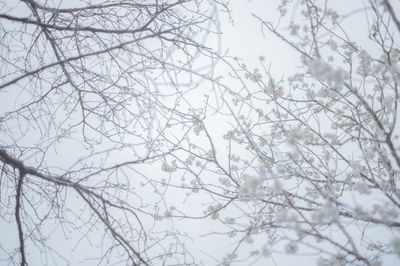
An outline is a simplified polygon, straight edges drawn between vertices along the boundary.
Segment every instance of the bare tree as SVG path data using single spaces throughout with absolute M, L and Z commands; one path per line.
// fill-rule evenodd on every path
M 2 163 L 0 190 L 2 224 L 8 225 L 17 240 L 14 244 L 0 239 L 1 259 L 13 264 L 25 265 L 38 256 L 43 264 L 69 263 L 69 252 L 63 252 L 64 246 L 86 263 L 142 265 L 181 265 L 198 264 L 203 260 L 188 247 L 183 225 L 200 222 L 207 225 L 200 230 L 205 238 L 219 236 L 233 244 L 233 248 L 221 258 L 208 255 L 223 265 L 263 262 L 281 252 L 307 256 L 319 265 L 379 265 L 396 260 L 400 253 L 399 219 L 400 197 L 399 185 L 400 151 L 398 114 L 400 65 L 398 3 L 385 0 L 351 1 L 351 10 L 335 11 L 337 1 L 302 0 L 281 2 L 277 8 L 280 16 L 276 22 L 253 13 L 264 35 L 281 40 L 283 46 L 298 53 L 296 72 L 277 78 L 264 57 L 260 55 L 258 68 L 250 69 L 244 60 L 209 49 L 217 39 L 204 40 L 211 31 L 219 32 L 216 5 L 232 16 L 228 3 L 223 1 L 122 1 L 55 3 L 26 0 L 0 6 L 1 43 L 1 68 L 0 159 Z
M 0 8 L 1 107 L 0 120 L 0 160 L 2 164 L 0 183 L 2 224 L 9 225 L 19 242 L 13 242 L 7 237 L 0 239 L 0 259 L 11 264 L 27 265 L 32 257 L 46 265 L 71 262 L 67 249 L 73 250 L 74 261 L 83 260 L 87 263 L 94 259 L 97 264 L 121 263 L 132 265 L 148 265 L 160 260 L 165 264 L 192 264 L 193 259 L 185 248 L 179 233 L 155 226 L 157 206 L 163 204 L 163 193 L 154 193 L 150 177 L 155 172 L 140 166 L 163 160 L 164 156 L 180 149 L 177 145 L 182 137 L 169 130 L 175 124 L 194 124 L 193 119 L 179 113 L 179 105 L 191 106 L 182 96 L 198 86 L 201 66 L 195 59 L 201 54 L 207 58 L 211 53 L 201 44 L 201 40 L 213 26 L 211 14 L 214 9 L 212 2 L 187 0 L 165 1 L 50 1 L 23 0 L 2 2 Z M 174 137 L 174 142 L 167 141 L 167 137 Z M 198 73 L 194 78 L 191 73 Z

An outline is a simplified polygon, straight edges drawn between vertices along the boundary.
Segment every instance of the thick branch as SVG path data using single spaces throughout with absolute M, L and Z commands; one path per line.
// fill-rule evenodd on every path
M 42 178 L 45 180 L 53 182 L 61 185 L 72 186 L 72 187 L 76 185 L 76 184 L 68 180 L 61 177 L 54 177 L 46 175 L 42 173 L 31 167 L 25 166 L 22 161 L 19 160 L 14 158 L 8 154 L 6 150 L 0 148 L 0 161 L 11 166 L 12 167 L 18 169 L 20 173 L 23 173 L 24 175 L 28 174 Z
M 389 2 L 388 0 L 385 0 L 383 1 L 386 7 L 387 8 L 390 15 L 395 23 L 398 30 L 400 33 L 400 22 L 397 18 L 395 13 L 394 12 L 393 8 Z
M 146 27 L 155 19 L 151 17 L 151 20 L 143 26 L 137 29 L 114 29 L 96 28 L 85 26 L 80 27 L 62 26 L 51 24 L 45 23 L 40 21 L 32 20 L 28 18 L 24 18 L 16 17 L 5 14 L 0 14 L 0 18 L 2 18 L 23 23 L 37 25 L 44 28 L 57 30 L 64 31 L 71 31 L 76 32 L 83 31 L 95 33 L 99 33 L 122 34 L 133 34 L 138 32 L 147 31 L 151 30 Z
M 21 204 L 20 203 L 21 199 L 22 185 L 25 174 L 26 174 L 24 170 L 19 170 L 19 175 L 17 187 L 16 196 L 15 214 L 18 231 L 20 245 L 21 261 L 21 266 L 23 266 L 27 265 L 26 260 L 24 246 L 25 246 L 24 241 L 23 232 L 20 215 L 20 208 Z

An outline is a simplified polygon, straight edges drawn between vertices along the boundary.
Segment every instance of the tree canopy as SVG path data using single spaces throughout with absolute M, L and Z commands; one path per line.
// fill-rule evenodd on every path
M 398 263 L 400 255 L 400 149 L 399 132 L 400 32 L 399 3 L 387 0 L 351 1 L 288 0 L 266 2 L 253 0 L 256 10 L 238 10 L 238 1 L 181 0 L 99 1 L 54 1 L 23 0 L 0 3 L 0 209 L 1 219 L 0 260 L 9 264 L 27 264 L 166 265 L 261 265 L 301 259 L 319 265 L 381 265 Z M 257 61 L 237 55 L 226 39 L 225 30 L 243 17 L 246 12 L 258 28 L 256 32 L 272 44 L 260 48 L 278 55 L 282 61 L 293 60 L 294 66 L 278 76 L 268 55 L 259 54 Z M 276 12 L 274 17 L 265 16 L 267 9 Z M 196 242 L 207 243 L 199 249 Z

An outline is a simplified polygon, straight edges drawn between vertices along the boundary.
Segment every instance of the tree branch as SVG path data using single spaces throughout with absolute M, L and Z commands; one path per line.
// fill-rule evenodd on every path
M 20 244 L 21 264 L 21 266 L 23 266 L 27 265 L 26 260 L 24 246 L 25 246 L 24 241 L 23 231 L 22 227 L 20 214 L 21 200 L 22 185 L 24 177 L 26 173 L 22 167 L 22 171 L 20 168 L 19 173 L 19 175 L 17 187 L 16 196 L 15 214 L 18 230 L 19 240 Z
M 400 22 L 397 18 L 395 13 L 394 12 L 393 8 L 389 2 L 388 0 L 385 0 L 383 1 L 386 7 L 387 8 L 390 15 L 395 23 L 398 30 L 400 33 Z

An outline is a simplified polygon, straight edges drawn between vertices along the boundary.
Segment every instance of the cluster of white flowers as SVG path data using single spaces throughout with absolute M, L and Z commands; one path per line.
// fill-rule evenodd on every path
M 296 223 L 294 227 L 294 229 L 299 239 L 300 240 L 304 239 L 307 235 L 307 231 L 303 229 L 301 225 L 297 223 Z
M 281 194 L 284 190 L 283 184 L 278 180 L 276 179 L 273 184 L 273 185 L 268 188 L 269 193 L 273 195 L 277 195 Z
M 299 127 L 293 127 L 295 128 L 290 128 L 287 132 L 287 140 L 288 144 L 293 145 L 294 145 L 296 141 L 299 141 L 305 138 L 309 137 L 308 134 L 309 132 L 306 130 Z
M 314 221 L 319 224 L 323 224 L 331 222 L 333 220 L 337 219 L 337 218 L 339 215 L 339 209 L 328 202 L 327 201 L 324 205 L 315 212 L 314 212 L 312 216 Z
M 331 144 L 333 145 L 340 144 L 340 142 L 337 135 L 336 134 L 328 133 L 324 133 L 324 135 L 323 135 L 325 139 L 327 139 L 330 143 Z
M 200 133 L 203 129 L 203 127 L 201 123 L 200 122 L 196 122 L 193 129 L 194 133 L 198 136 L 200 135 Z
M 400 257 L 400 238 L 397 238 L 393 240 L 392 243 L 392 247 L 395 254 Z
M 230 217 L 226 217 L 225 219 L 225 223 L 229 224 L 233 224 L 235 221 L 235 219 Z
M 316 141 L 316 139 L 312 132 L 307 128 L 304 128 L 300 126 L 294 126 L 287 129 L 286 130 L 286 140 L 288 144 L 293 146 L 296 142 L 300 142 L 301 141 L 304 143 L 312 143 Z
M 326 16 L 329 17 L 330 17 L 331 21 L 332 24 L 336 24 L 339 17 L 339 14 L 334 10 L 329 8 L 324 12 L 326 12 Z
M 230 265 L 232 260 L 235 260 L 233 259 L 237 258 L 237 254 L 235 253 L 229 253 L 224 257 L 223 261 L 223 265 Z
M 235 131 L 231 130 L 229 131 L 224 135 L 223 134 L 223 139 L 229 140 L 230 139 L 233 137 L 234 137 Z
M 297 214 L 289 209 L 287 208 L 281 208 L 276 214 L 274 222 L 278 224 L 287 223 L 296 223 L 296 222 L 298 219 Z
M 360 177 L 362 172 L 363 172 L 363 166 L 358 162 L 353 162 L 351 165 L 351 176 L 356 178 Z
M 230 187 L 232 184 L 229 178 L 221 178 L 223 177 L 219 178 L 219 182 L 224 186 L 226 187 Z
M 378 156 L 377 150 L 374 144 L 368 143 L 366 143 L 362 148 L 362 153 L 363 157 L 367 160 L 371 160 Z M 379 136 L 377 137 L 381 139 L 381 137 Z
M 244 181 L 241 186 L 240 191 L 241 196 L 245 198 L 253 198 L 251 199 L 262 198 L 264 195 L 263 189 L 263 185 L 265 178 L 266 177 L 260 176 L 251 176 L 245 173 L 242 177 L 243 181 Z
M 371 70 L 373 61 L 372 57 L 364 50 L 362 50 L 358 55 L 359 61 L 359 65 L 357 69 L 357 73 L 364 77 L 368 76 Z
M 245 75 L 246 79 L 248 79 L 255 82 L 259 82 L 262 78 L 262 77 L 261 73 L 260 73 L 258 68 L 255 68 L 253 73 L 246 73 Z
M 367 195 L 371 194 L 371 192 L 368 186 L 365 182 L 356 182 L 353 186 L 354 189 L 361 194 L 363 194 Z
M 289 25 L 290 33 L 292 35 L 297 35 L 300 27 L 300 25 L 292 23 Z
M 266 257 L 270 257 L 271 255 L 271 251 L 268 245 L 264 245 L 261 250 L 261 252 L 262 256 Z
M 157 214 L 154 215 L 154 219 L 157 221 L 160 221 L 164 218 L 162 216 L 157 213 Z
M 161 170 L 165 172 L 171 173 L 175 171 L 176 171 L 177 165 L 176 167 L 176 163 L 174 160 L 173 165 L 169 165 L 166 161 L 164 161 L 161 166 Z
M 292 241 L 293 242 L 289 242 L 285 247 L 285 251 L 288 253 L 291 253 L 292 254 L 297 252 L 298 250 L 298 246 L 296 242 Z
M 344 84 L 345 80 L 347 76 L 345 72 L 343 70 L 332 67 L 331 65 L 325 62 L 321 59 L 314 59 L 309 62 L 309 68 L 310 72 L 314 77 L 318 79 L 326 82 L 331 85 L 335 86 L 338 88 L 342 88 Z
M 383 221 L 386 222 L 390 223 L 394 220 L 398 219 L 399 215 L 399 213 L 396 208 L 397 207 L 390 207 L 386 205 L 388 204 L 383 204 L 382 206 L 377 204 L 374 204 L 372 208 L 372 214 L 376 214 L 380 216 Z
M 306 189 L 307 193 L 306 195 L 311 198 L 315 200 L 319 198 L 321 195 L 321 193 L 316 189 L 308 187 L 304 188 Z
M 296 141 L 302 139 L 303 137 L 302 132 L 299 130 L 295 128 L 294 129 L 288 130 L 287 135 L 287 140 L 288 144 L 293 145 L 294 145 Z
M 343 256 L 338 255 L 335 257 L 333 257 L 329 259 L 326 259 L 322 257 L 318 259 L 317 264 L 319 266 L 343 266 L 347 264 L 343 257 Z
M 254 250 L 250 252 L 250 256 L 258 256 L 260 253 L 260 251 L 258 250 Z
M 399 82 L 400 80 L 400 68 L 399 63 L 400 59 L 400 55 L 399 51 L 396 50 L 398 49 L 394 49 L 390 52 L 389 57 L 389 58 L 385 55 L 383 55 L 381 59 L 385 62 L 385 69 L 392 74 L 392 78 L 396 81 Z
M 329 48 L 333 51 L 336 51 L 337 49 L 337 44 L 334 40 L 330 40 L 328 43 Z
M 388 96 L 386 96 L 383 101 L 383 106 L 389 110 L 387 111 L 393 111 L 394 109 L 394 105 L 395 101 L 396 101 L 394 96 L 390 95 Z
M 192 165 L 195 160 L 195 156 L 191 155 L 190 154 L 186 160 L 185 159 L 185 164 L 189 166 Z

